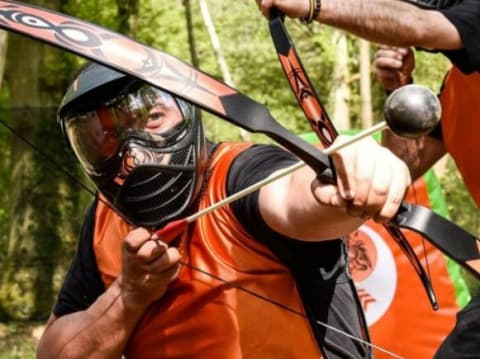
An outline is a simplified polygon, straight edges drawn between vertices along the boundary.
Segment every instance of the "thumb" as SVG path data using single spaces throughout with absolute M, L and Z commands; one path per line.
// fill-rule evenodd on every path
M 313 196 L 318 203 L 324 206 L 332 207 L 337 208 L 346 208 L 347 204 L 347 200 L 343 199 L 336 185 L 322 183 L 317 177 L 311 184 L 311 191 Z

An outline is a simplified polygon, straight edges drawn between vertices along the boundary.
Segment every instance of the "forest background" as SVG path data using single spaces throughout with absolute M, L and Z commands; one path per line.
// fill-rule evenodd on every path
M 64 91 L 76 69 L 84 63 L 83 59 L 24 37 L 1 31 L 0 36 L 0 237 L 0 358 L 34 358 L 34 348 L 43 324 L 47 318 L 73 254 L 84 213 L 93 196 L 79 186 L 78 180 L 89 188 L 93 188 L 83 174 L 62 138 L 55 114 Z M 268 107 L 275 118 L 292 132 L 301 134 L 309 131 L 308 124 L 289 89 L 271 41 L 266 19 L 262 17 L 253 0 L 40 0 L 27 2 L 73 15 L 127 35 L 177 57 L 226 82 Z M 366 128 L 381 120 L 385 94 L 373 77 L 371 65 L 375 51 L 374 45 L 319 24 L 307 25 L 286 19 L 286 24 L 309 75 L 338 129 L 342 130 Z M 437 169 L 447 200 L 450 216 L 456 222 L 478 236 L 479 228 L 478 211 L 471 201 L 451 160 L 447 157 Z M 417 65 L 414 75 L 415 81 L 438 92 L 449 63 L 441 56 L 417 50 Z M 257 142 L 270 142 L 265 136 L 248 134 L 204 112 L 208 136 L 214 141 L 231 140 L 249 140 Z

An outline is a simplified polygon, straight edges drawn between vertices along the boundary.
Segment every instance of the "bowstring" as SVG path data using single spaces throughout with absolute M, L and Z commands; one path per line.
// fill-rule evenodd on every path
M 428 277 L 428 282 L 432 283 L 431 280 L 432 276 L 431 275 L 429 262 L 425 239 L 422 235 L 421 238 L 422 249 L 425 259 L 425 263 L 426 273 Z M 407 139 L 403 139 L 405 150 L 406 162 L 411 165 L 412 169 L 410 171 L 411 174 L 413 170 L 413 159 L 410 155 L 409 140 Z M 394 80 L 396 89 L 403 86 L 401 78 L 402 74 L 398 69 L 397 74 Z M 413 180 L 410 186 L 412 194 L 414 198 L 414 203 L 418 205 L 418 198 L 416 188 Z M 418 144 L 417 140 L 413 140 L 415 141 L 415 145 L 418 150 Z M 433 291 L 433 283 L 431 285 Z M 401 231 L 400 227 L 398 230 Z M 410 166 L 407 167 L 410 169 Z
M 413 162 L 415 159 L 410 156 L 410 149 L 408 143 L 410 141 L 414 141 L 415 145 L 417 148 L 417 158 L 418 156 L 418 150 L 419 146 L 418 143 L 419 139 L 413 140 L 404 139 L 405 152 L 407 163 L 410 163 L 412 167 L 413 172 Z M 422 249 L 425 259 L 425 266 L 429 281 L 431 282 L 431 278 L 432 278 L 430 270 L 430 266 L 429 262 L 428 255 L 425 238 L 421 236 Z M 414 200 L 415 204 L 418 204 L 418 198 L 416 188 L 413 181 L 410 186 Z

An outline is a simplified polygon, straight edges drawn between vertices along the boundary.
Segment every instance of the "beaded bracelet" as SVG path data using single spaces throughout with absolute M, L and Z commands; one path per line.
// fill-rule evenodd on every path
M 318 16 L 320 12 L 321 8 L 321 0 L 310 0 L 310 6 L 308 16 L 305 17 L 301 19 L 304 23 L 309 24 L 313 22 Z

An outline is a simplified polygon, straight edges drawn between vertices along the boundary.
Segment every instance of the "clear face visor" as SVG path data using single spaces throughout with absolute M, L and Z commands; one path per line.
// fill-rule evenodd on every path
M 191 111 L 190 106 L 185 106 L 183 113 L 178 101 L 170 94 L 151 86 L 134 82 L 124 88 L 118 96 L 114 98 L 96 106 L 93 110 L 81 111 L 68 115 L 62 119 L 67 136 L 72 147 L 83 166 L 89 174 L 101 175 L 110 162 L 121 150 L 122 145 L 129 139 L 133 140 L 138 143 L 160 149 L 176 143 L 186 134 L 191 116 L 184 111 Z

